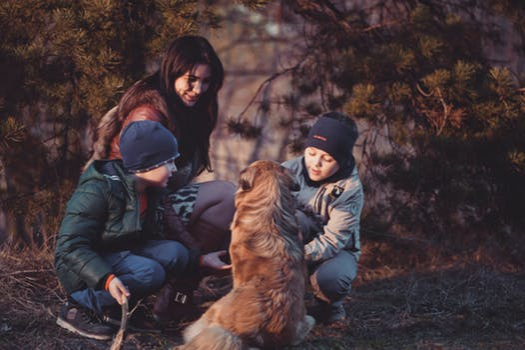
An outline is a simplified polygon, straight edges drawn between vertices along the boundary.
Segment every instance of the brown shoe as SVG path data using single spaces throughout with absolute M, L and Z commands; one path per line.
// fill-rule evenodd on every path
M 316 305 L 311 308 L 307 311 L 309 315 L 313 316 L 317 323 L 328 325 L 345 321 L 347 317 L 346 311 L 342 303 L 338 302 L 331 304 L 327 303 L 323 301 L 317 300 Z
M 173 320 L 182 321 L 195 319 L 199 312 L 197 306 L 193 304 L 192 291 L 180 291 L 176 290 L 172 283 L 168 282 L 159 292 L 152 311 L 154 319 L 160 324 L 164 325 Z

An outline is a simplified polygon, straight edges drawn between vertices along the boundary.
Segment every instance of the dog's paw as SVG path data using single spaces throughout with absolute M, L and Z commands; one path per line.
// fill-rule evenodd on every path
M 315 317 L 309 316 L 311 315 L 306 315 L 305 318 L 305 326 L 303 331 L 306 333 L 307 333 L 315 326 L 316 322 L 314 318 Z

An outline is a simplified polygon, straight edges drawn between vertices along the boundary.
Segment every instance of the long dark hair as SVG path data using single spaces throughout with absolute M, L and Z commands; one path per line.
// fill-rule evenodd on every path
M 177 38 L 173 41 L 165 52 L 160 68 L 156 73 L 134 84 L 121 98 L 118 109 L 118 118 L 121 122 L 134 108 L 144 104 L 150 104 L 163 115 L 162 123 L 175 134 L 179 142 L 181 156 L 176 160 L 179 167 L 188 164 L 196 156 L 199 161 L 197 165 L 196 174 L 200 173 L 206 169 L 211 171 L 211 164 L 209 156 L 210 136 L 217 123 L 218 115 L 218 92 L 222 86 L 224 78 L 224 70 L 221 62 L 210 43 L 203 36 L 188 35 Z M 205 64 L 211 68 L 211 75 L 210 84 L 206 92 L 201 95 L 197 103 L 192 107 L 185 106 L 175 91 L 174 86 L 175 80 L 193 69 L 196 64 Z

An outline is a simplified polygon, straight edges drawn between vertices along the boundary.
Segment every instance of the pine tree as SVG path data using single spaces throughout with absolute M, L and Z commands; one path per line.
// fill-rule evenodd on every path
M 196 33 L 205 28 L 213 29 L 219 25 L 220 19 L 215 13 L 213 1 L 146 0 L 140 1 L 94 0 L 66 1 L 5 0 L 0 3 L 0 72 L 3 78 L 0 82 L 0 177 L 0 211 L 6 213 L 10 240 L 14 244 L 27 245 L 47 243 L 54 238 L 65 203 L 75 186 L 91 142 L 89 130 L 110 107 L 114 106 L 122 94 L 132 83 L 150 73 L 169 42 L 181 34 Z M 243 2 L 252 7 L 260 6 L 264 1 L 249 0 Z
M 418 235 L 427 240 L 438 242 L 448 241 L 461 249 L 467 241 L 475 247 L 479 243 L 471 237 L 487 239 L 487 246 L 522 242 L 520 233 L 525 227 L 523 212 L 525 208 L 525 137 L 523 70 L 512 69 L 507 59 L 524 55 L 525 3 L 513 1 L 458 0 L 454 1 L 326 1 L 294 0 L 282 3 L 290 18 L 302 19 L 306 39 L 298 63 L 287 71 L 292 73 L 293 91 L 280 99 L 288 102 L 295 115 L 288 125 L 295 125 L 299 136 L 292 140 L 292 148 L 298 151 L 312 119 L 325 110 L 341 110 L 356 118 L 361 126 L 362 137 L 358 146 L 367 193 L 365 228 L 372 232 L 374 228 L 402 235 Z M 237 123 L 249 131 L 250 124 L 243 119 Z M 493 57 L 502 47 L 511 53 Z

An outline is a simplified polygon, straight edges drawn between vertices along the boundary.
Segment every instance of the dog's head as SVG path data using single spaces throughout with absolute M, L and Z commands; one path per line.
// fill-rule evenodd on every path
M 240 173 L 239 183 L 235 198 L 235 202 L 237 218 L 249 216 L 257 217 L 274 217 L 274 220 L 280 222 L 285 219 L 290 221 L 295 212 L 296 204 L 292 191 L 299 191 L 299 185 L 294 176 L 285 168 L 273 161 L 264 160 L 260 160 L 252 163 Z
M 251 164 L 240 173 L 239 183 L 235 198 L 236 213 L 232 225 L 232 242 L 237 237 L 250 235 L 250 249 L 257 250 L 259 255 L 264 255 L 264 251 L 271 252 L 275 246 L 286 242 L 289 252 L 294 251 L 295 256 L 299 259 L 303 256 L 302 246 L 299 239 L 299 229 L 297 219 L 295 215 L 296 203 L 292 191 L 299 191 L 299 185 L 295 177 L 285 168 L 273 161 L 259 160 Z
M 280 187 L 285 188 L 291 191 L 297 191 L 300 189 L 298 183 L 293 175 L 285 168 L 279 164 L 273 161 L 263 160 L 258 160 L 251 164 L 240 173 L 239 182 L 239 192 L 243 192 L 252 191 L 257 185 L 268 188 L 272 183 L 276 183 L 280 185 Z

